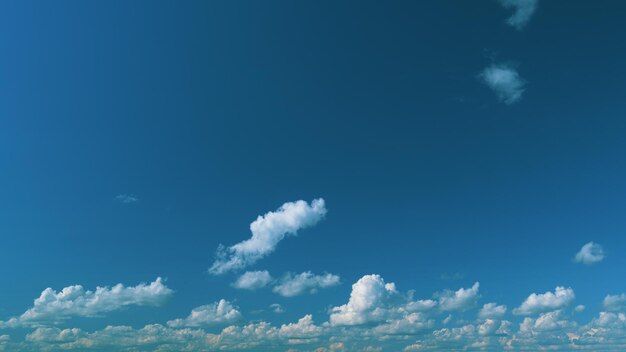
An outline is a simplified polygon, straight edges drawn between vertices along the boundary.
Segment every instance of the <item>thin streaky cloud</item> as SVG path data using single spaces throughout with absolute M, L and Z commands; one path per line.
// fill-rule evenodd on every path
M 120 194 L 114 197 L 115 200 L 120 202 L 123 203 L 127 204 L 131 203 L 135 203 L 139 201 L 139 199 L 137 196 L 130 194 Z

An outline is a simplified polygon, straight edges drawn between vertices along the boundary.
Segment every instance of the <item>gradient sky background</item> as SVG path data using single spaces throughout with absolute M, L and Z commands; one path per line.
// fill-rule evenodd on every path
M 496 1 L 132 1 L 7 1 L 0 3 L 0 233 L 3 240 L 0 249 L 0 322 L 24 313 L 47 286 L 57 290 L 77 283 L 88 289 L 120 283 L 130 287 L 162 277 L 175 294 L 159 307 L 131 306 L 94 317 L 73 317 L 54 326 L 95 331 L 110 325 L 127 325 L 137 328 L 187 316 L 192 308 L 225 299 L 237 306 L 243 317 L 236 324 L 265 320 L 279 327 L 311 313 L 316 323 L 328 322 L 328 309 L 348 302 L 352 284 L 367 274 L 378 274 L 404 292 L 414 289 L 416 298 L 426 299 L 445 289 L 456 290 L 480 282 L 479 306 L 490 301 L 508 306 L 507 318 L 517 326 L 523 318 L 509 313 L 531 294 L 552 291 L 558 286 L 571 287 L 577 295 L 569 310 L 581 303 L 588 309 L 571 317 L 580 327 L 599 315 L 605 295 L 626 292 L 626 137 L 626 49 L 625 2 L 539 1 L 528 23 L 519 30 L 505 23 L 514 10 Z M 208 273 L 219 244 L 232 245 L 250 237 L 250 222 L 285 203 L 322 197 L 328 212 L 318 224 L 282 241 L 273 253 L 245 270 L 268 270 L 276 279 L 287 272 L 332 273 L 341 277 L 341 284 L 297 297 L 281 297 L 268 288 L 249 291 L 230 287 L 242 271 L 215 276 Z M 523 81 L 522 96 L 508 105 L 484 82 L 483 69 L 500 65 L 513 69 Z M 574 255 L 590 240 L 603 246 L 605 259 L 591 266 L 574 262 Z M 34 327 L 0 328 L 0 334 L 11 335 L 7 350 L 35 348 L 18 344 Z M 475 317 L 477 308 L 452 317 L 467 321 Z M 277 315 L 268 306 L 278 302 L 286 312 Z M 225 325 L 206 326 L 206 331 L 218 333 Z M 132 195 L 137 201 L 122 202 L 117 195 Z M 435 318 L 438 329 L 447 314 Z

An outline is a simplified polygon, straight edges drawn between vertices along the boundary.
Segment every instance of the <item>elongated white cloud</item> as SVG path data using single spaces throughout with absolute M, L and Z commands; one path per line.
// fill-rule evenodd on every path
M 621 294 L 617 295 L 608 295 L 604 298 L 603 303 L 604 308 L 608 311 L 626 311 L 626 294 Z
M 210 325 L 231 323 L 237 320 L 241 317 L 240 311 L 228 301 L 221 299 L 221 300 L 212 304 L 201 306 L 193 309 L 187 318 L 168 321 L 168 326 L 173 327 L 197 327 Z
M 521 100 L 524 91 L 526 83 L 524 79 L 522 79 L 516 69 L 509 65 L 501 64 L 493 64 L 483 70 L 479 77 L 496 95 L 500 101 L 507 105 L 515 103 Z
M 355 283 L 348 304 L 330 310 L 330 314 L 348 319 L 316 325 L 310 313 L 294 322 L 277 326 L 265 321 L 259 321 L 227 326 L 220 331 L 212 327 L 210 332 L 202 328 L 218 321 L 228 323 L 239 310 L 227 301 L 216 302 L 207 309 L 193 309 L 200 313 L 167 325 L 150 324 L 138 329 L 128 326 L 108 326 L 103 329 L 90 332 L 76 328 L 40 327 L 26 335 L 25 339 L 15 340 L 0 334 L 0 350 L 15 352 L 50 351 L 135 351 L 139 352 L 168 351 L 310 351 L 398 351 L 402 350 L 455 351 L 589 351 L 622 352 L 626 343 L 626 314 L 619 311 L 614 312 L 604 311 L 585 325 L 581 325 L 564 307 L 563 303 L 543 304 L 540 310 L 551 309 L 531 316 L 518 317 L 519 323 L 502 320 L 506 307 L 492 303 L 483 304 L 477 320 L 446 319 L 445 326 L 440 325 L 441 318 L 449 313 L 437 308 L 438 303 L 432 300 L 413 301 L 412 293 L 404 294 L 396 290 L 395 285 L 386 282 L 378 275 L 366 275 Z M 568 296 L 567 289 L 558 289 L 536 296 L 545 301 L 555 301 L 551 296 Z M 618 296 L 608 296 L 606 308 L 613 309 L 613 302 L 618 307 L 626 298 Z M 448 292 L 450 297 L 465 297 L 474 287 Z
M 518 30 L 523 29 L 530 20 L 537 8 L 538 0 L 500 0 L 500 2 L 505 8 L 514 10 L 513 15 L 507 19 L 507 23 Z
M 593 242 L 588 242 L 590 243 L 585 244 L 576 255 L 574 259 L 576 262 L 581 263 L 588 265 L 594 264 L 599 262 L 603 260 L 605 256 L 602 246 Z
M 308 271 L 296 275 L 289 273 L 284 276 L 281 280 L 273 289 L 273 291 L 284 297 L 291 297 L 307 293 L 315 293 L 320 289 L 335 286 L 340 283 L 340 278 L 339 276 L 327 273 L 322 275 L 316 275 Z
M 0 326 L 14 327 L 28 325 L 36 325 L 42 323 L 54 323 L 74 316 L 81 317 L 94 317 L 132 305 L 143 306 L 161 306 L 174 292 L 164 285 L 162 279 L 159 277 L 150 284 L 142 284 L 132 287 L 127 287 L 121 284 L 110 287 L 97 287 L 95 291 L 86 290 L 80 285 L 68 286 L 58 292 L 50 288 L 45 289 L 38 298 L 34 300 L 34 305 L 20 316 L 13 318 L 6 322 L 0 322 Z
M 241 289 L 253 290 L 265 287 L 266 286 L 273 281 L 273 279 L 268 271 L 250 271 L 241 275 L 232 285 L 233 287 Z
M 285 203 L 276 212 L 269 212 L 257 218 L 250 226 L 252 234 L 251 238 L 226 248 L 222 246 L 218 247 L 217 258 L 209 270 L 210 274 L 221 274 L 248 266 L 274 251 L 279 242 L 289 235 L 295 235 L 300 230 L 317 224 L 326 214 L 325 201 L 320 198 L 312 201 L 310 205 L 303 200 Z
M 573 289 L 561 287 L 556 287 L 555 292 L 547 292 L 540 294 L 532 293 L 519 307 L 514 309 L 513 313 L 517 315 L 529 315 L 547 312 L 557 310 L 566 307 L 574 300 L 575 296 Z
M 503 317 L 507 311 L 507 307 L 504 305 L 498 305 L 495 303 L 488 303 L 483 306 L 479 312 L 478 317 L 482 319 L 499 319 Z
M 463 311 L 475 306 L 478 299 L 480 297 L 479 292 L 479 288 L 480 284 L 477 282 L 470 288 L 462 288 L 456 291 L 447 290 L 439 294 L 439 308 L 443 311 Z

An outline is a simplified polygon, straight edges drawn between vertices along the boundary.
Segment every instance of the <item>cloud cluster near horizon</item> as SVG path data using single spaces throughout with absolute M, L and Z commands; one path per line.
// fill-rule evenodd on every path
M 541 350 L 595 350 L 620 351 L 623 346 L 622 340 L 626 330 L 626 294 L 606 296 L 604 304 L 606 311 L 601 312 L 587 324 L 580 325 L 570 317 L 580 307 L 568 308 L 575 299 L 574 289 L 561 287 L 541 294 L 532 293 L 513 311 L 514 315 L 524 315 L 523 320 L 517 325 L 507 319 L 507 307 L 493 302 L 483 304 L 479 310 L 477 304 L 481 297 L 478 282 L 469 287 L 435 293 L 432 299 L 414 299 L 410 293 L 405 293 L 376 273 L 362 277 L 354 283 L 347 303 L 331 308 L 326 322 L 316 324 L 311 314 L 307 314 L 295 322 L 276 326 L 264 321 L 249 322 L 242 325 L 229 325 L 215 333 L 204 331 L 204 327 L 231 324 L 242 319 L 243 315 L 235 305 L 224 299 L 214 303 L 194 308 L 186 318 L 170 320 L 165 324 L 150 324 L 138 329 L 126 326 L 111 326 L 91 332 L 75 328 L 61 329 L 55 326 L 40 325 L 26 336 L 25 342 L 14 344 L 8 335 L 0 335 L 0 343 L 17 351 L 50 350 L 126 350 L 149 351 L 157 347 L 161 351 L 257 350 L 280 351 L 296 346 L 313 351 L 351 350 L 360 351 L 401 350 Z M 467 318 L 455 320 L 453 315 L 466 314 Z M 283 307 L 275 305 L 280 312 Z
M 274 251 L 279 242 L 289 235 L 296 235 L 299 230 L 316 225 L 325 216 L 326 211 L 324 199 L 314 199 L 310 204 L 303 200 L 285 203 L 277 210 L 258 217 L 250 226 L 252 237 L 229 247 L 220 246 L 217 251 L 217 258 L 209 270 L 210 274 L 218 275 L 231 271 L 245 268 Z
M 141 284 L 131 287 L 127 287 L 120 283 L 112 287 L 97 287 L 95 291 L 86 290 L 80 285 L 68 286 L 57 292 L 51 288 L 46 288 L 34 302 L 33 306 L 18 317 L 11 318 L 5 322 L 0 321 L 0 327 L 13 327 L 37 325 L 49 322 L 56 322 L 73 317 L 94 317 L 132 305 L 141 306 L 160 306 L 173 294 L 173 290 L 164 285 L 162 277 L 157 279 L 149 284 Z

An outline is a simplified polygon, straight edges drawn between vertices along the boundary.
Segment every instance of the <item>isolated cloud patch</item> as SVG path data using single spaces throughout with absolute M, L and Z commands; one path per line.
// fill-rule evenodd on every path
M 581 263 L 588 265 L 594 264 L 600 262 L 605 258 L 605 254 L 602 246 L 593 242 L 588 242 L 590 243 L 585 244 L 576 255 L 574 259 L 576 262 Z
M 222 274 L 226 272 L 243 268 L 259 260 L 274 251 L 279 242 L 289 235 L 295 235 L 301 229 L 313 226 L 323 218 L 327 212 L 324 200 L 321 198 L 313 200 L 310 204 L 302 200 L 285 203 L 277 210 L 258 217 L 250 226 L 253 237 L 229 247 L 219 246 L 217 253 L 217 258 L 209 270 L 210 274 Z
M 556 287 L 555 292 L 547 292 L 540 294 L 532 293 L 519 307 L 514 309 L 513 313 L 517 315 L 529 315 L 547 312 L 557 310 L 568 306 L 575 298 L 574 290 L 570 288 Z
M 482 319 L 499 319 L 503 317 L 507 311 L 507 307 L 504 305 L 498 305 L 495 303 L 488 303 L 483 305 L 483 306 L 479 312 L 478 317 Z
M 387 316 L 385 309 L 391 299 L 398 294 L 394 283 L 385 283 L 382 277 L 378 275 L 365 275 L 354 284 L 352 285 L 352 289 L 348 303 L 344 305 L 332 308 L 330 316 L 330 321 L 331 325 L 359 325 L 374 321 L 384 320 Z
M 438 296 L 439 308 L 443 311 L 463 311 L 475 306 L 477 301 L 480 296 L 479 293 L 479 288 L 480 284 L 477 282 L 470 288 L 460 288 L 459 290 L 455 291 L 446 290 L 436 296 Z
M 221 300 L 212 304 L 204 305 L 193 309 L 187 318 L 168 321 L 168 326 L 173 327 L 198 327 L 210 325 L 231 323 L 237 320 L 241 317 L 241 314 L 237 307 L 228 301 L 221 299 Z
M 530 20 L 537 8 L 538 0 L 500 0 L 500 2 L 505 8 L 514 10 L 513 15 L 507 19 L 507 23 L 518 30 L 523 29 Z
M 494 64 L 484 69 L 479 75 L 479 78 L 493 91 L 501 102 L 507 105 L 515 103 L 521 100 L 524 91 L 526 83 L 524 79 L 522 79 L 516 69 L 509 65 L 499 64 Z
M 315 293 L 320 289 L 335 286 L 340 283 L 340 278 L 339 276 L 327 273 L 322 275 L 315 275 L 309 271 L 298 274 L 287 273 L 273 289 L 273 291 L 284 297 L 291 297 L 300 295 L 306 293 Z
M 273 279 L 269 272 L 265 270 L 266 271 L 250 271 L 246 272 L 239 277 L 232 285 L 233 287 L 241 289 L 253 290 L 265 287 L 266 286 L 273 281 Z
M 74 316 L 81 317 L 94 317 L 132 305 L 143 306 L 161 306 L 174 292 L 163 284 L 163 279 L 159 277 L 150 284 L 142 284 L 132 287 L 126 287 L 120 283 L 112 287 L 97 287 L 95 291 L 86 290 L 80 285 L 68 286 L 58 292 L 50 288 L 45 289 L 38 298 L 34 300 L 33 307 L 29 309 L 20 316 L 13 318 L 6 322 L 0 322 L 0 326 L 14 327 L 28 325 L 34 325 L 47 322 L 57 322 Z
M 617 295 L 608 295 L 604 298 L 603 303 L 604 308 L 608 311 L 626 311 L 626 294 L 621 294 Z
M 139 198 L 138 197 L 134 195 L 124 194 L 119 194 L 114 198 L 115 200 L 126 204 L 138 202 L 139 200 Z

